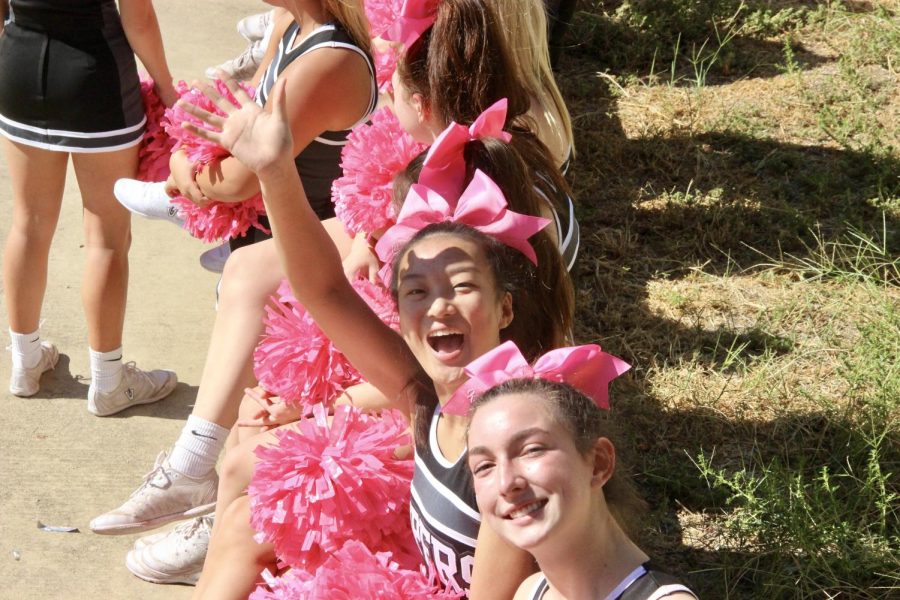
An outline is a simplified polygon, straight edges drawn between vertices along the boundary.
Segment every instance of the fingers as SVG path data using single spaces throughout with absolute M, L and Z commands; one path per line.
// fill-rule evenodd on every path
M 226 119 L 219 115 L 210 112 L 196 105 L 182 99 L 178 101 L 177 105 L 186 112 L 198 118 L 211 126 L 217 130 L 221 130 L 225 123 Z
M 269 98 L 273 101 L 272 114 L 277 115 L 282 122 L 287 123 L 289 122 L 286 105 L 285 96 L 286 98 L 285 87 L 286 89 L 285 82 L 287 78 L 281 78 L 276 83 L 273 89 L 270 93 Z
M 164 188 L 167 194 L 171 199 L 180 195 L 180 191 L 174 177 L 170 174 L 165 183 Z
M 221 132 L 215 131 L 200 127 L 192 123 L 185 121 L 180 126 L 196 136 L 213 142 L 221 146 L 222 144 L 222 136 Z
M 255 387 L 253 388 L 247 387 L 243 389 L 245 395 L 258 401 L 263 400 L 267 400 L 272 396 L 264 388 L 260 387 Z
M 221 69 L 217 69 L 216 73 L 218 78 L 223 82 L 235 98 L 237 101 L 237 107 L 239 108 L 248 102 L 252 102 L 253 100 L 237 82 Z

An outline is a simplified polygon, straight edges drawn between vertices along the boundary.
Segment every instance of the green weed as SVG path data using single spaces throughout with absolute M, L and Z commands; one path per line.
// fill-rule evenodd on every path
M 805 280 L 832 280 L 846 282 L 858 282 L 895 287 L 900 286 L 900 256 L 890 238 L 896 234 L 888 230 L 885 218 L 882 230 L 875 235 L 870 235 L 851 226 L 839 240 L 826 240 L 820 230 L 811 231 L 812 242 L 802 241 L 805 252 L 801 254 L 785 253 L 775 258 L 766 256 L 769 262 L 758 265 L 781 272 L 793 273 Z

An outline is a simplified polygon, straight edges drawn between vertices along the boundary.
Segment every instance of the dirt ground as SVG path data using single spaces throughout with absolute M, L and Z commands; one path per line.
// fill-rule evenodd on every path
M 151 585 L 132 576 L 123 565 L 126 552 L 138 536 L 98 536 L 88 530 L 89 519 L 122 503 L 150 469 L 158 452 L 174 441 L 193 404 L 214 316 L 214 289 L 218 277 L 201 269 L 197 259 L 205 246 L 167 223 L 134 218 L 129 300 L 124 339 L 125 358 L 145 368 L 170 368 L 177 371 L 180 383 L 167 400 L 101 419 L 86 412 L 86 397 L 89 374 L 86 334 L 79 293 L 83 258 L 79 195 L 73 172 L 69 174 L 63 209 L 50 257 L 50 277 L 43 312 L 43 336 L 59 345 L 61 356 L 57 368 L 43 377 L 41 391 L 35 398 L 21 399 L 8 395 L 9 358 L 0 358 L 0 378 L 3 408 L 0 420 L 0 599 L 63 599 L 188 598 L 192 587 Z M 246 43 L 235 31 L 235 24 L 242 16 L 266 9 L 262 3 L 249 0 L 159 0 L 155 3 L 174 77 L 188 80 L 202 76 L 204 69 L 239 53 Z M 11 203 L 6 164 L 0 163 L 0 243 L 7 234 Z M 47 533 L 36 528 L 38 520 L 46 524 L 77 527 L 80 533 Z M 0 309 L 4 338 L 7 325 L 5 306 Z

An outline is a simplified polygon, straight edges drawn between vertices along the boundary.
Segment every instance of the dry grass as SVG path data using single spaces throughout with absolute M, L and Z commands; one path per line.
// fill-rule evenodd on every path
M 886 598 L 900 595 L 900 345 L 900 3 L 895 2 L 632 2 L 584 2 L 559 70 L 560 82 L 574 117 L 579 154 L 570 176 L 578 197 L 584 242 L 577 270 L 579 341 L 595 341 L 632 362 L 636 369 L 613 390 L 637 479 L 653 508 L 645 544 L 663 564 L 684 575 L 707 598 L 795 597 Z M 719 52 L 704 62 L 698 47 Z M 682 28 L 653 29 L 661 22 Z

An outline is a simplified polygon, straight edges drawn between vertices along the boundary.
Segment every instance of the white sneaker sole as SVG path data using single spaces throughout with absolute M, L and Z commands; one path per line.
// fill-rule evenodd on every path
M 131 573 L 142 580 L 158 584 L 175 584 L 196 585 L 200 576 L 200 572 L 191 574 L 177 575 L 166 574 L 153 570 L 139 562 L 135 556 L 136 550 L 131 550 L 126 556 L 126 566 Z
M 180 513 L 175 513 L 158 517 L 150 520 L 117 525 L 112 525 L 100 528 L 90 527 L 93 533 L 101 535 L 122 535 L 147 531 L 154 529 L 175 521 L 208 515 L 215 510 L 216 503 L 213 502 L 208 504 L 199 506 Z

